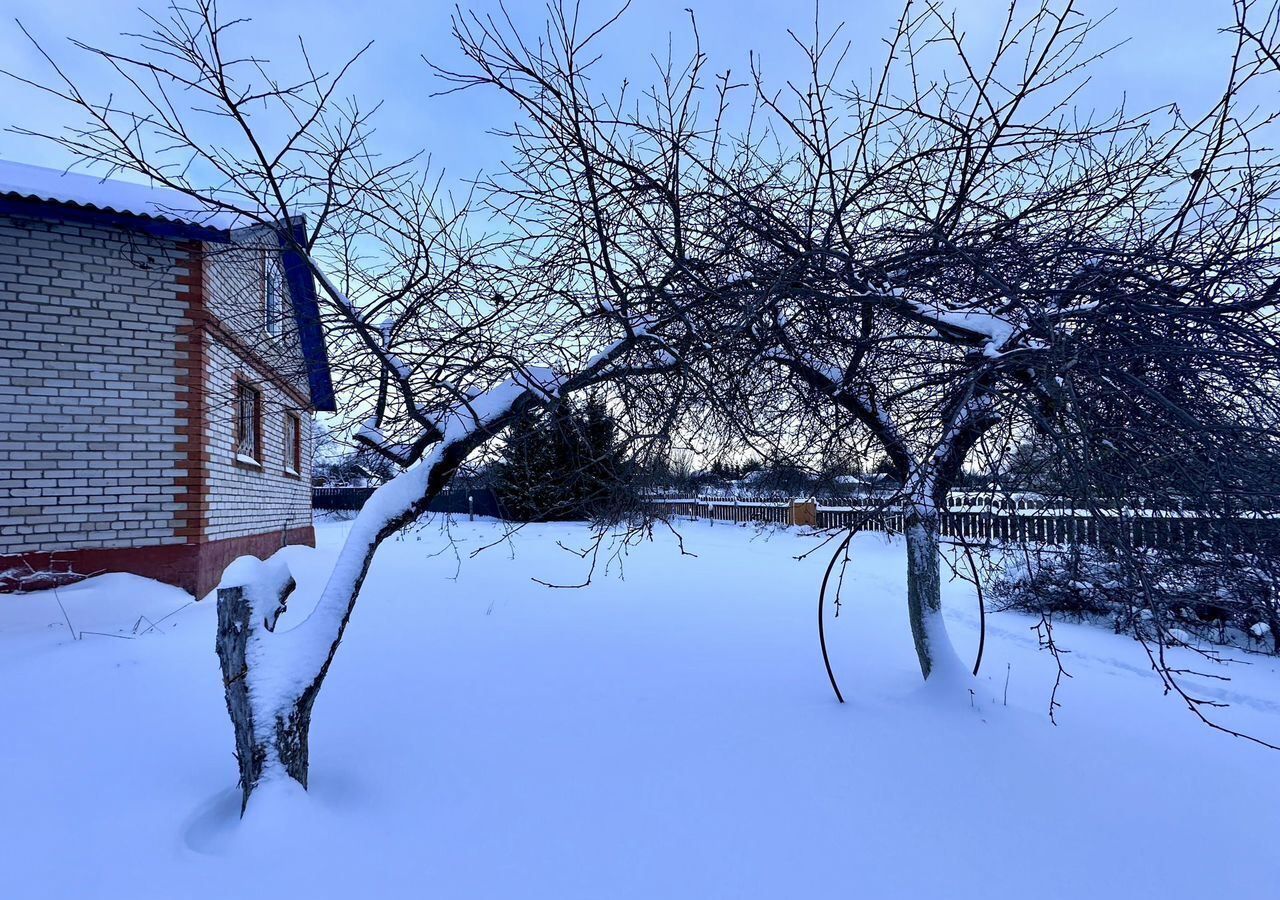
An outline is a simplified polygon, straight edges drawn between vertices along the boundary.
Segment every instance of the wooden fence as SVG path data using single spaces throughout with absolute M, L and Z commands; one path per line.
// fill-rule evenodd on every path
M 1189 550 L 1207 545 L 1226 549 L 1280 540 L 1280 516 L 1275 515 L 1233 520 L 1228 530 L 1219 519 L 1181 510 L 1105 510 L 1095 514 L 1086 510 L 1063 508 L 1036 508 L 1025 502 L 1013 504 L 1014 508 L 954 504 L 941 515 L 942 536 L 977 543 L 1027 543 L 1053 545 L 1115 543 L 1123 540 L 1137 547 Z M 658 515 L 741 524 L 754 523 L 809 527 L 821 530 L 859 527 L 888 534 L 901 534 L 905 525 L 901 508 L 883 504 L 838 505 L 830 501 L 739 500 L 656 497 L 643 501 L 650 512 Z M 446 490 L 431 503 L 430 511 L 503 517 L 503 511 L 492 489 Z M 318 510 L 359 510 L 375 488 L 341 486 L 313 488 L 313 505 Z
M 722 521 L 738 523 L 756 522 L 789 525 L 794 524 L 791 503 L 765 502 L 737 503 L 732 501 L 713 501 L 704 506 L 704 515 L 712 521 Z
M 1228 530 L 1219 519 L 1181 511 L 1146 510 L 1105 510 L 1098 513 L 1076 509 L 974 509 L 952 507 L 941 514 L 942 536 L 977 543 L 1029 543 L 1055 545 L 1112 543 L 1123 540 L 1137 547 L 1190 550 L 1206 544 L 1223 547 L 1280 539 L 1280 516 L 1260 516 L 1233 520 Z M 900 508 L 886 506 L 824 505 L 803 500 L 790 503 L 708 500 L 696 498 L 651 498 L 645 502 L 651 511 L 661 515 L 720 521 L 811 525 L 820 530 L 858 527 L 889 534 L 901 534 L 904 528 L 904 515 Z
M 790 502 L 713 500 L 682 498 L 663 498 L 643 500 L 649 510 L 663 516 L 683 517 L 714 522 L 721 521 L 741 524 L 752 523 L 768 523 L 786 525 L 796 524 L 794 507 L 798 505 Z

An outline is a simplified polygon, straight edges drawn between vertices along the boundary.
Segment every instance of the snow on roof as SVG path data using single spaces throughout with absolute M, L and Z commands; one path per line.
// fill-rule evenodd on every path
M 231 213 L 209 209 L 196 200 L 177 191 L 11 161 L 0 159 L 0 196 L 12 196 L 71 205 L 108 212 L 220 229 L 228 229 L 236 225 L 236 216 Z

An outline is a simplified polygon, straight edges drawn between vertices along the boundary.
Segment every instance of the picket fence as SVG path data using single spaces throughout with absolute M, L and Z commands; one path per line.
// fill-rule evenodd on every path
M 1224 529 L 1221 520 L 1179 510 L 1128 509 L 1095 511 L 1075 509 L 1036 508 L 1018 503 L 1019 508 L 1007 509 L 952 507 L 941 513 L 942 536 L 974 543 L 1034 543 L 1048 545 L 1093 544 L 1123 540 L 1137 547 L 1190 550 L 1208 543 L 1218 546 L 1280 538 L 1280 516 L 1262 516 L 1233 520 L 1231 529 Z M 905 527 L 902 509 L 884 505 L 826 505 L 811 500 L 786 503 L 749 500 L 734 501 L 660 497 L 645 499 L 647 510 L 655 515 L 740 523 L 767 523 L 806 526 L 821 530 L 857 527 L 889 534 L 900 534 Z
M 1238 548 L 1261 542 L 1280 543 L 1280 515 L 1261 515 L 1232 521 L 1227 529 L 1219 519 L 1181 510 L 1128 509 L 1095 511 L 1066 508 L 1044 508 L 1023 500 L 1002 505 L 962 499 L 941 513 L 942 536 L 974 543 L 1031 543 L 1047 545 L 1092 545 L 1123 540 L 1136 547 L 1190 550 L 1207 545 L 1222 548 Z M 826 530 L 856 527 L 892 535 L 903 533 L 905 516 L 900 508 L 885 504 L 842 504 L 829 500 L 733 500 L 714 498 L 664 496 L 643 499 L 646 511 L 654 515 L 739 524 L 769 524 Z M 431 511 L 503 517 L 501 506 L 491 489 L 459 490 L 444 491 L 431 505 Z M 313 489 L 315 509 L 359 510 L 374 488 L 338 486 Z

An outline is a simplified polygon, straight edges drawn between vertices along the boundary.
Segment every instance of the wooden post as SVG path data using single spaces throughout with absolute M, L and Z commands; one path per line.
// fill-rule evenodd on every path
M 789 524 L 793 526 L 818 528 L 817 516 L 817 503 L 813 500 L 796 500 L 791 504 Z

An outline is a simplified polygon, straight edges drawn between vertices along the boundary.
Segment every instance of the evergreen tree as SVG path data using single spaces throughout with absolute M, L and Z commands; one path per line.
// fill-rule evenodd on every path
M 602 401 L 591 399 L 580 407 L 563 404 L 550 411 L 534 411 L 520 417 L 511 427 L 494 472 L 496 492 L 509 518 L 519 521 L 544 521 L 592 519 L 606 515 L 617 503 L 629 474 L 616 440 L 616 425 Z

